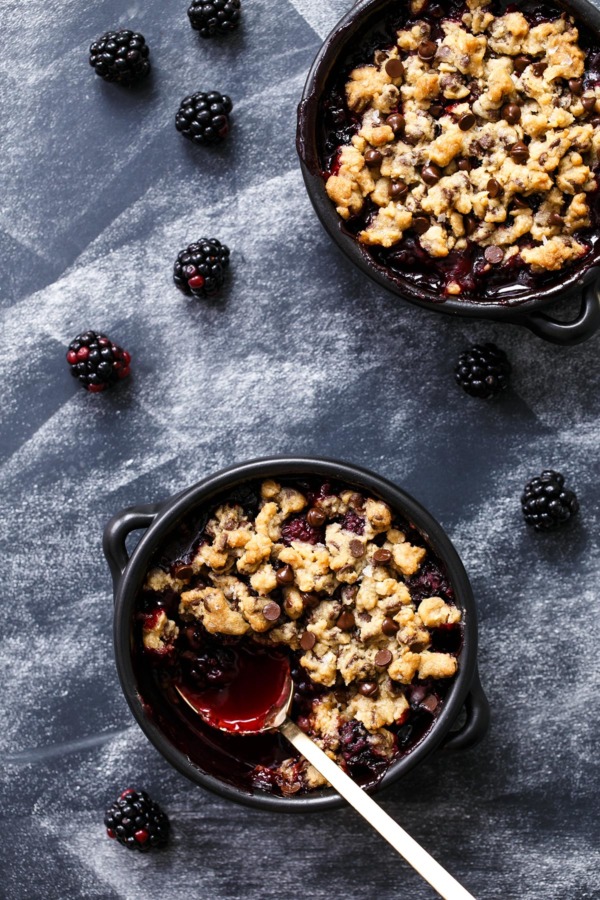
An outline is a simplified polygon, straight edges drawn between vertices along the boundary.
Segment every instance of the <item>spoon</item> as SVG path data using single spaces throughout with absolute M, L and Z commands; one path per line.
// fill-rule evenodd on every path
M 288 665 L 282 666 L 279 660 L 278 669 L 271 672 L 275 679 L 266 711 L 254 709 L 240 717 L 237 703 L 243 694 L 247 699 L 252 679 L 238 677 L 228 686 L 227 703 L 211 702 L 212 691 L 198 694 L 181 685 L 176 686 L 177 691 L 186 704 L 208 724 L 228 733 L 245 734 L 256 734 L 278 730 L 327 780 L 330 784 L 445 900 L 476 900 L 456 880 L 405 831 L 309 737 L 289 718 L 294 692 L 294 685 Z

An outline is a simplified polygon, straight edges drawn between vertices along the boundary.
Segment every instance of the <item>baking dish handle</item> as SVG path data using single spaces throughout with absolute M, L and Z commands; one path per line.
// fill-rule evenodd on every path
M 598 269 L 595 268 L 596 278 L 585 286 L 583 290 L 581 305 L 579 313 L 575 320 L 568 322 L 558 321 L 545 314 L 536 312 L 516 317 L 510 321 L 524 326 L 540 337 L 553 343 L 564 345 L 574 345 L 587 340 L 600 328 L 600 278 L 598 274 Z
M 466 719 L 463 725 L 456 731 L 449 733 L 441 744 L 441 748 L 445 751 L 451 751 L 467 749 L 480 741 L 484 736 L 489 726 L 490 716 L 489 702 L 483 690 L 477 669 L 474 675 L 471 689 L 465 701 L 464 707 L 466 714 Z
M 162 508 L 163 503 L 155 503 L 126 508 L 111 518 L 105 527 L 103 537 L 103 551 L 108 563 L 112 577 L 115 591 L 129 560 L 129 556 L 126 546 L 126 539 L 130 532 L 140 529 L 146 529 L 151 525 Z

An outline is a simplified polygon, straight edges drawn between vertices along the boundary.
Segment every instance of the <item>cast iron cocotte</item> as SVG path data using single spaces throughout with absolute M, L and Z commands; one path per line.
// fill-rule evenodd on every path
M 591 259 L 582 267 L 575 267 L 552 283 L 531 291 L 512 303 L 463 301 L 452 297 L 442 298 L 431 290 L 416 287 L 409 279 L 396 275 L 374 261 L 352 235 L 345 230 L 343 221 L 326 193 L 319 150 L 319 132 L 321 104 L 350 46 L 394 8 L 401 9 L 401 0 L 360 0 L 338 23 L 324 42 L 310 70 L 298 110 L 297 147 L 303 176 L 310 199 L 322 225 L 344 254 L 369 277 L 402 299 L 431 310 L 461 316 L 485 318 L 524 326 L 545 340 L 564 345 L 580 343 L 591 337 L 600 326 L 600 241 Z M 600 9 L 590 0 L 556 0 L 554 5 L 566 10 L 595 34 L 600 37 Z M 582 288 L 581 306 L 577 317 L 571 322 L 558 321 L 540 310 L 578 288 Z
M 397 486 L 369 471 L 350 464 L 332 460 L 294 457 L 255 460 L 233 466 L 210 476 L 164 502 L 125 509 L 110 520 L 104 531 L 104 550 L 113 578 L 115 603 L 114 616 L 114 640 L 117 669 L 124 694 L 139 725 L 155 746 L 173 766 L 196 783 L 227 798 L 253 806 L 286 811 L 324 809 L 343 805 L 342 799 L 330 789 L 322 789 L 303 796 L 283 798 L 258 791 L 244 790 L 201 769 L 171 743 L 152 718 L 139 693 L 132 657 L 133 643 L 134 606 L 152 556 L 165 539 L 192 510 L 204 508 L 219 494 L 256 479 L 314 475 L 337 480 L 378 496 L 415 525 L 446 567 L 464 622 L 463 644 L 458 672 L 449 690 L 440 714 L 428 733 L 406 756 L 393 763 L 375 789 L 387 786 L 411 769 L 438 747 L 448 750 L 463 749 L 476 743 L 486 731 L 489 718 L 489 707 L 477 674 L 477 626 L 475 605 L 467 574 L 453 546 L 441 527 L 423 507 Z M 146 530 L 130 556 L 126 548 L 126 539 L 130 532 L 142 529 Z M 459 716 L 462 724 L 456 729 Z

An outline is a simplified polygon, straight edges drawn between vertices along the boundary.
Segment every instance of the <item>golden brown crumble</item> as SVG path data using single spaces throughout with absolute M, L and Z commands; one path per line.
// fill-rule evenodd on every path
M 365 245 L 389 248 L 400 242 L 407 231 L 414 228 L 423 249 L 432 257 L 444 258 L 452 251 L 466 249 L 469 239 L 483 247 L 498 246 L 492 257 L 498 263 L 520 252 L 521 259 L 536 271 L 557 271 L 583 256 L 589 248 L 577 238 L 577 233 L 591 225 L 587 194 L 597 187 L 592 169 L 598 164 L 600 147 L 600 86 L 583 86 L 585 54 L 579 45 L 578 27 L 566 15 L 532 26 L 521 12 L 509 12 L 496 18 L 487 8 L 490 0 L 469 0 L 462 21 L 441 21 L 443 37 L 432 41 L 429 23 L 421 20 L 398 32 L 394 48 L 375 52 L 374 62 L 354 68 L 345 87 L 348 108 L 362 117 L 358 133 L 340 150 L 336 167 L 325 186 L 340 216 L 346 220 L 360 213 L 368 197 L 379 208 L 357 237 Z M 423 0 L 413 0 L 410 11 L 417 17 L 424 9 Z M 459 295 L 462 286 L 451 281 L 446 292 Z M 404 71 L 392 64 L 400 59 Z

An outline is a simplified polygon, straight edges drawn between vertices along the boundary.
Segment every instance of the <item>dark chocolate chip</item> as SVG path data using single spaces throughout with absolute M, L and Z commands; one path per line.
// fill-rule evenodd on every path
M 382 624 L 382 632 L 387 636 L 393 636 L 398 632 L 399 628 L 399 624 L 390 617 L 385 617 Z
M 471 236 L 477 229 L 479 224 L 477 219 L 470 215 L 466 215 L 463 220 L 467 236 Z
M 387 649 L 383 649 L 378 651 L 375 657 L 374 661 L 376 666 L 384 668 L 388 666 L 391 662 L 393 658 L 391 651 Z
M 496 179 L 492 178 L 487 182 L 487 191 L 490 197 L 490 198 L 494 199 L 498 197 L 502 190 L 500 183 Z
M 300 639 L 300 646 L 302 650 L 307 651 L 311 650 L 315 646 L 316 642 L 316 637 L 314 633 L 305 630 Z
M 517 195 L 513 199 L 513 205 L 515 209 L 521 209 L 521 210 L 530 208 L 528 203 L 523 199 Z
M 473 169 L 470 162 L 469 159 L 463 158 L 458 161 L 457 167 L 459 171 L 469 172 Z
M 302 592 L 301 597 L 304 607 L 308 609 L 314 609 L 321 602 L 319 597 L 317 594 L 306 592 Z
M 420 235 L 425 234 L 429 230 L 430 226 L 430 222 L 428 217 L 419 215 L 413 217 L 412 223 L 412 227 L 415 232 Z
M 399 180 L 395 180 L 391 182 L 389 190 L 389 194 L 392 200 L 399 200 L 403 199 L 407 196 L 408 192 L 408 187 L 403 181 Z
M 531 64 L 531 60 L 524 56 L 520 56 L 515 58 L 514 63 L 514 69 L 519 75 L 523 73 L 526 68 Z
M 434 58 L 437 51 L 437 46 L 435 42 L 431 41 L 422 41 L 419 45 L 417 49 L 418 54 L 421 60 L 426 61 L 430 61 Z
M 442 176 L 442 172 L 437 165 L 431 163 L 423 167 L 421 174 L 423 180 L 427 185 L 432 186 L 438 182 Z
M 365 547 L 363 543 L 356 539 L 352 539 L 349 544 L 350 553 L 354 558 L 358 558 L 362 557 L 365 553 Z
M 438 119 L 443 115 L 445 111 L 444 107 L 440 104 L 432 104 L 429 109 L 429 113 L 433 118 Z
M 520 164 L 524 164 L 529 158 L 529 150 L 526 144 L 522 141 L 519 141 L 510 147 L 510 154 L 515 163 Z
M 386 124 L 393 130 L 396 135 L 400 133 L 404 129 L 405 125 L 405 119 L 403 115 L 399 113 L 393 113 L 386 118 Z
M 533 74 L 537 77 L 541 77 L 544 73 L 548 66 L 548 64 L 544 62 L 537 62 L 532 67 Z
M 358 692 L 364 696 L 368 697 L 372 697 L 378 693 L 378 684 L 375 682 L 362 682 L 358 687 Z
M 548 221 L 549 225 L 553 227 L 562 227 L 564 224 L 564 220 L 558 213 L 554 212 L 550 214 Z
M 504 106 L 502 110 L 502 114 L 504 119 L 510 124 L 517 124 L 521 119 L 521 108 L 517 104 L 513 103 L 509 103 Z
M 439 705 L 439 700 L 435 695 L 431 694 L 423 699 L 420 704 L 420 707 L 425 709 L 432 714 L 436 711 Z
M 262 612 L 265 619 L 270 622 L 275 622 L 279 618 L 281 613 L 280 605 L 272 601 L 267 603 Z
M 403 77 L 404 73 L 404 68 L 403 64 L 401 60 L 397 58 L 393 58 L 388 60 L 385 66 L 385 70 L 388 75 L 393 79 L 397 79 Z
M 193 575 L 194 571 L 192 566 L 188 564 L 177 564 L 174 569 L 174 574 L 176 578 L 185 579 L 189 578 Z
M 364 155 L 365 162 L 368 167 L 373 167 L 378 166 L 382 162 L 383 158 L 381 152 L 377 150 L 373 149 L 368 149 Z
M 392 558 L 392 554 L 390 550 L 383 548 L 379 548 L 373 555 L 373 561 L 379 564 L 385 565 L 389 563 Z
M 307 520 L 308 524 L 312 527 L 318 528 L 322 526 L 325 522 L 327 518 L 326 513 L 322 510 L 318 508 L 311 508 L 307 514 Z
M 474 114 L 469 111 L 461 116 L 458 123 L 460 130 L 467 131 L 471 129 L 474 125 L 476 121 L 476 118 Z
M 582 104 L 584 108 L 587 112 L 591 112 L 595 110 L 596 102 L 596 96 L 587 96 L 582 98 Z
M 349 610 L 345 610 L 338 618 L 336 623 L 339 628 L 343 631 L 351 631 L 355 626 L 355 618 L 353 613 Z
M 294 571 L 290 565 L 285 565 L 276 572 L 276 578 L 277 582 L 281 585 L 288 585 L 294 583 Z
M 596 117 L 591 120 L 592 125 L 595 129 L 600 127 L 600 117 Z
M 504 257 L 504 251 L 498 246 L 493 245 L 486 247 L 484 253 L 485 259 L 492 264 L 497 264 L 501 263 Z
M 583 92 L 584 88 L 583 81 L 581 78 L 573 78 L 568 81 L 570 92 L 576 96 L 580 96 Z

